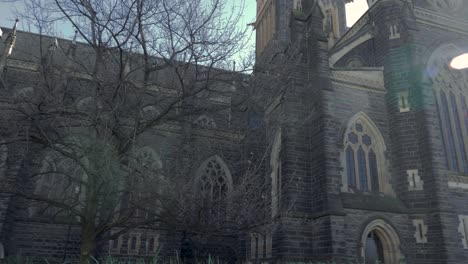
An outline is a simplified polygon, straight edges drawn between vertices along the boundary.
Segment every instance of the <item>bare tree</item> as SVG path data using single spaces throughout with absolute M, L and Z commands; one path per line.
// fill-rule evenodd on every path
M 235 84 L 238 92 L 245 83 L 243 73 L 250 70 L 252 60 L 242 60 L 234 72 L 230 64 L 246 46 L 247 29 L 239 29 L 236 23 L 242 15 L 243 0 L 233 8 L 224 0 L 171 1 L 167 0 L 111 0 L 99 1 L 77 0 L 27 0 L 21 18 L 30 22 L 40 35 L 23 35 L 32 45 L 29 56 L 38 68 L 28 76 L 35 86 L 12 93 L 10 97 L 2 99 L 2 110 L 11 114 L 4 119 L 19 125 L 10 128 L 11 136 L 4 144 L 28 143 L 40 158 L 28 160 L 26 174 L 31 185 L 9 190 L 33 203 L 29 211 L 30 216 L 76 219 L 81 228 L 80 263 L 89 263 L 99 239 L 113 239 L 133 228 L 153 226 L 174 215 L 183 216 L 182 210 L 163 210 L 174 203 L 174 196 L 165 185 L 169 180 L 151 152 L 144 150 L 141 139 L 145 134 L 161 128 L 175 127 L 182 134 L 186 133 L 185 121 L 202 113 L 220 111 L 246 100 L 241 96 L 233 96 Z M 67 41 L 44 36 L 54 34 L 56 23 L 73 26 L 76 31 L 74 41 Z M 237 98 L 228 104 L 201 103 L 220 96 Z M 113 227 L 120 227 L 119 232 L 111 234 Z

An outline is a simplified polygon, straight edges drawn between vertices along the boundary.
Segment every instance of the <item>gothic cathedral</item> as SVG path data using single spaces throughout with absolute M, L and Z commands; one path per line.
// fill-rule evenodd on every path
M 257 51 L 258 75 L 262 75 L 271 90 L 265 108 L 265 119 L 271 151 L 268 174 L 271 179 L 271 210 L 272 224 L 261 229 L 252 238 L 251 259 L 333 261 L 337 263 L 446 263 L 468 263 L 468 76 L 468 72 L 450 68 L 452 58 L 468 51 L 468 2 L 461 0 L 368 0 L 369 9 L 350 29 L 345 26 L 345 6 L 350 0 L 263 0 L 257 2 Z M 265 241 L 265 250 L 258 248 L 258 236 Z M 281 75 L 283 80 L 271 81 Z

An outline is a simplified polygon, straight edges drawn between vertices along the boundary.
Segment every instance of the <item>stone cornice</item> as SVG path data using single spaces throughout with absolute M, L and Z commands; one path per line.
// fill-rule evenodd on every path
M 332 49 L 334 51 L 336 51 L 340 49 L 344 46 L 345 46 L 348 41 L 349 40 L 356 37 L 361 30 L 367 25 L 369 24 L 370 19 L 369 12 L 366 12 L 346 33 L 338 40 Z
M 197 137 L 215 140 L 228 141 L 237 141 L 243 139 L 244 135 L 238 132 L 229 131 L 217 129 L 193 128 L 192 130 L 192 134 Z M 153 131 L 154 132 L 170 133 L 175 134 L 180 134 L 182 127 L 180 123 L 174 122 L 167 122 L 157 126 L 147 131 L 149 132 Z
M 368 91 L 380 93 L 386 93 L 384 84 L 383 69 L 381 68 L 359 68 L 355 69 L 331 69 L 331 80 L 334 85 L 343 85 L 355 89 Z
M 468 21 L 463 21 L 463 20 L 452 17 L 430 10 L 419 7 L 414 7 L 414 14 L 417 22 L 431 26 L 437 27 L 441 29 L 456 32 L 464 35 L 468 35 Z
M 449 173 L 447 176 L 448 180 L 448 184 L 449 188 L 454 189 L 459 189 L 468 190 L 468 177 L 453 173 Z
M 6 63 L 7 68 L 9 68 L 9 67 L 23 70 L 32 71 L 37 71 L 40 69 L 40 65 L 38 63 L 23 61 L 18 60 L 14 59 L 8 59 Z

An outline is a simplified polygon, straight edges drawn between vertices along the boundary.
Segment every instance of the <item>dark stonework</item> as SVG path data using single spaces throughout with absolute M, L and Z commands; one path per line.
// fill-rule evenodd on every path
M 248 153 L 259 155 L 267 151 L 265 162 L 261 166 L 261 175 L 268 184 L 273 186 L 270 153 L 276 134 L 281 131 L 279 161 L 281 165 L 278 213 L 252 230 L 248 230 L 236 237 L 213 237 L 168 230 L 135 230 L 123 236 L 120 248 L 115 249 L 106 241 L 99 244 L 99 255 L 109 254 L 122 259 L 149 256 L 154 253 L 147 248 L 151 238 L 157 235 L 162 257 L 174 256 L 176 251 L 188 263 L 194 263 L 194 259 L 217 255 L 228 263 L 243 262 L 334 261 L 338 263 L 363 263 L 367 235 L 372 231 L 377 231 L 383 241 L 385 264 L 407 263 L 416 264 L 468 264 L 468 248 L 464 248 L 463 240 L 468 240 L 459 229 L 461 216 L 468 216 L 468 176 L 447 169 L 441 131 L 427 61 L 442 44 L 452 43 L 465 52 L 468 48 L 468 2 L 440 1 L 449 5 L 431 5 L 429 1 L 377 0 L 361 20 L 330 48 L 323 30 L 323 11 L 316 1 L 304 0 L 300 11 L 293 9 L 292 0 L 273 0 L 276 4 L 276 34 L 257 58 L 257 68 L 251 84 L 262 92 L 255 103 L 246 110 L 232 109 L 216 113 L 213 117 L 218 127 L 209 134 L 195 127 L 189 132 L 192 142 L 186 154 L 191 164 L 200 164 L 215 153 L 226 162 L 232 175 L 241 175 L 243 168 L 235 166 Z M 24 201 L 0 189 L 0 239 L 9 255 L 20 254 L 25 256 L 44 257 L 57 261 L 72 260 L 79 249 L 80 229 L 70 222 L 52 223 L 29 218 L 24 208 Z M 384 184 L 389 191 L 366 192 L 349 190 L 343 181 L 346 176 L 344 161 L 344 137 L 350 120 L 360 113 L 370 119 L 381 135 L 385 148 L 382 168 L 388 179 Z M 20 146 L 9 147 L 6 168 L 0 172 L 1 187 L 32 184 L 23 182 L 23 167 L 40 151 Z M 182 132 L 166 133 L 156 131 L 141 140 L 158 148 L 170 173 L 176 173 Z M 10 90 L 0 89 L 0 96 L 31 84 L 38 75 L 18 66 L 5 68 L 3 81 L 11 86 Z M 251 235 L 261 231 L 268 235 L 261 257 L 253 249 Z M 28 49 L 21 38 L 28 39 L 28 34 L 21 32 L 13 59 L 20 61 L 32 61 L 20 51 Z M 222 132 L 234 134 L 247 127 L 253 131 L 242 145 Z M 131 234 L 141 234 L 139 248 L 133 252 L 128 251 Z M 408 95 L 409 110 L 401 111 L 400 99 L 402 93 Z M 339 24 L 344 28 L 344 1 L 333 1 L 343 17 Z M 272 202 L 268 202 L 261 214 L 271 215 Z M 3 136 L 8 137 L 7 124 L 0 124 Z M 407 171 L 417 171 L 420 179 L 410 178 Z M 462 184 L 457 187 L 448 184 L 456 181 Z M 459 7 L 457 13 L 449 8 L 454 5 Z M 467 90 L 468 81 L 460 78 Z

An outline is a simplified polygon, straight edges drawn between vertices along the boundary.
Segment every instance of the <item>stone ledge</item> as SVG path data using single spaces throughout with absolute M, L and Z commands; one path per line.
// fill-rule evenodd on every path
M 346 193 L 342 193 L 341 198 L 343 203 L 343 207 L 349 209 L 357 209 L 374 211 L 381 212 L 403 213 L 407 213 L 408 211 L 407 207 L 399 199 L 390 197 L 384 197 L 376 195 L 362 194 L 358 193 L 354 194 Z
M 447 175 L 448 183 L 447 181 L 449 188 L 454 189 L 459 189 L 468 190 L 468 176 L 461 175 L 456 173 L 450 173 Z

